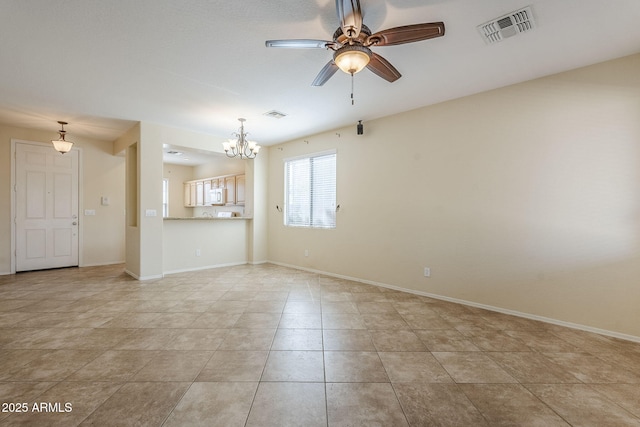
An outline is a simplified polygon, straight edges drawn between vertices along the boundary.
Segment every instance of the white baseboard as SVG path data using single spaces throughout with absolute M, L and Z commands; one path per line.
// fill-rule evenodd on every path
M 297 266 L 279 262 L 269 261 L 270 263 L 281 266 L 311 272 L 337 278 L 344 279 L 400 291 L 431 298 L 464 305 L 519 317 L 588 332 L 596 333 L 602 335 L 629 341 L 640 343 L 640 337 L 602 329 L 541 316 L 516 311 L 455 298 L 404 288 L 379 282 L 348 276 Z
M 93 267 L 106 266 L 113 265 L 124 264 L 127 262 L 123 260 L 121 261 L 116 261 L 100 263 L 86 264 L 79 265 L 80 268 L 89 267 Z
M 116 261 L 103 263 L 87 264 L 78 265 L 78 268 L 94 267 L 107 266 L 112 265 L 125 264 L 125 263 L 124 259 L 123 261 Z M 14 274 L 16 273 L 8 272 L 0 272 L 0 276 L 3 275 L 9 275 Z M 128 271 L 127 273 L 131 275 Z M 38 270 L 33 270 L 36 271 Z
M 160 279 L 164 277 L 164 275 L 143 276 L 140 276 L 126 269 L 125 268 L 124 272 L 134 278 L 141 281 L 147 280 L 151 280 Z
M 246 262 L 235 262 L 237 263 L 232 263 L 220 264 L 191 268 L 174 270 L 166 271 L 162 274 L 167 275 L 189 272 L 198 271 L 210 269 L 214 269 L 218 268 L 236 266 L 249 264 Z

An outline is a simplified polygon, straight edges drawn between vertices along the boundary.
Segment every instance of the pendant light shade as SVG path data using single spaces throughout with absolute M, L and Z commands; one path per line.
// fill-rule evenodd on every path
M 72 148 L 74 142 L 68 141 L 65 138 L 66 132 L 63 126 L 68 124 L 67 122 L 59 121 L 58 122 L 61 126 L 61 130 L 58 131 L 59 135 L 59 139 L 51 141 L 54 147 L 54 149 L 62 154 L 68 153 Z

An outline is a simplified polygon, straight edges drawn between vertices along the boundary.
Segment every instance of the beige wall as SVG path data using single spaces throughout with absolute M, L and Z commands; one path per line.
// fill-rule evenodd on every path
M 169 216 L 174 217 L 188 217 L 192 216 L 193 208 L 184 207 L 184 182 L 194 179 L 193 170 L 192 166 L 169 164 L 164 164 L 163 169 L 163 178 L 169 180 Z
M 247 263 L 247 236 L 248 220 L 239 219 L 223 220 L 165 220 L 163 228 L 163 266 L 165 274 Z
M 251 162 L 246 172 L 247 182 L 253 182 L 252 186 L 247 188 L 247 204 L 245 208 L 245 214 L 254 218 L 249 224 L 249 262 L 254 263 L 265 263 L 268 259 L 268 221 L 270 208 L 268 194 L 270 154 L 271 151 L 269 147 L 261 149 L 258 157 Z
M 140 263 L 141 255 L 140 250 L 139 205 L 139 195 L 138 177 L 139 175 L 138 164 L 140 133 L 140 123 L 138 123 L 115 141 L 113 147 L 113 153 L 123 153 L 126 159 L 125 166 L 125 187 L 124 191 L 125 201 L 125 242 L 126 246 L 125 259 L 125 268 L 127 273 L 135 277 L 140 277 Z
M 168 142 L 169 134 L 165 131 L 166 127 L 141 121 L 140 128 L 140 138 L 138 154 L 138 177 L 139 233 L 140 269 L 139 278 L 146 279 L 162 277 L 163 273 L 163 225 L 162 210 L 163 144 Z M 155 212 L 155 215 L 147 215 L 149 211 Z
M 336 230 L 303 230 L 283 227 L 282 213 L 268 209 L 269 260 L 277 262 L 422 292 L 640 338 L 640 94 L 640 54 L 524 83 L 365 123 L 365 134 L 357 137 L 354 126 L 292 141 L 270 150 L 268 207 L 283 204 L 283 158 L 336 148 L 339 210 Z M 432 278 L 423 277 L 423 267 L 431 267 Z
M 123 189 L 125 184 L 124 157 L 112 155 L 112 142 L 95 142 L 82 146 L 83 166 L 82 190 L 84 195 L 83 200 L 83 205 L 80 210 L 81 220 L 84 220 L 82 242 L 83 240 L 83 254 L 81 266 L 86 266 L 121 263 L 125 260 L 125 203 Z M 83 216 L 85 208 L 97 211 L 95 216 Z M 105 206 L 100 203 L 103 196 L 108 197 L 110 203 Z
M 69 129 L 70 138 L 80 150 L 82 169 L 81 182 L 80 229 L 81 235 L 80 250 L 80 266 L 111 264 L 123 262 L 125 258 L 124 185 L 125 174 L 124 169 L 125 159 L 121 156 L 114 156 L 111 142 L 73 136 L 72 130 Z M 11 270 L 11 139 L 50 143 L 56 136 L 56 127 L 52 125 L 51 131 L 43 131 L 9 126 L 0 124 L 0 274 L 8 274 Z M 96 210 L 96 216 L 84 216 L 84 209 Z M 108 196 L 110 202 L 108 206 L 101 205 L 101 196 Z
M 245 166 L 247 162 L 246 160 L 234 159 L 229 158 L 219 153 L 217 156 L 211 158 L 211 160 L 207 163 L 202 165 L 194 166 L 194 179 L 206 178 L 216 176 L 236 174 L 241 174 L 245 172 Z

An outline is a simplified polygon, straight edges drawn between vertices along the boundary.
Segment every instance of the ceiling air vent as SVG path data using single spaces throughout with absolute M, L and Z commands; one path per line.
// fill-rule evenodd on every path
M 507 38 L 512 37 L 521 33 L 530 31 L 535 28 L 535 24 L 532 11 L 530 6 L 524 8 L 511 13 L 488 22 L 477 27 L 480 33 L 487 44 L 491 44 L 499 42 Z
M 286 116 L 286 114 L 275 110 L 271 110 L 271 111 L 264 113 L 264 115 L 269 117 L 278 119 L 282 118 Z

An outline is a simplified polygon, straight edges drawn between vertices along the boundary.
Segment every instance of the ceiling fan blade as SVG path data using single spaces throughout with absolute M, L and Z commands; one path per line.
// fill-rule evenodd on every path
M 343 34 L 349 38 L 357 38 L 362 28 L 363 22 L 363 17 L 359 0 L 336 0 L 336 7 L 338 16 Z
M 443 22 L 435 22 L 431 23 L 426 23 L 403 26 L 383 30 L 373 34 L 367 38 L 366 45 L 384 46 L 404 44 L 433 38 L 443 36 L 445 32 L 445 27 Z
M 370 61 L 366 67 L 375 74 L 384 79 L 390 82 L 393 82 L 397 80 L 402 76 L 399 71 L 384 58 L 376 53 L 372 53 Z
M 339 68 L 332 59 L 325 65 L 316 77 L 312 83 L 312 86 L 321 86 L 333 76 Z
M 284 40 L 268 40 L 264 43 L 266 47 L 284 48 L 325 48 L 329 45 L 333 45 L 335 43 L 331 41 L 308 39 L 286 39 Z

